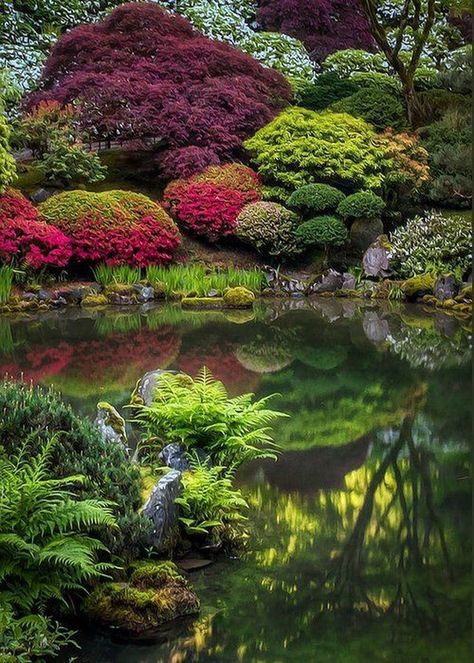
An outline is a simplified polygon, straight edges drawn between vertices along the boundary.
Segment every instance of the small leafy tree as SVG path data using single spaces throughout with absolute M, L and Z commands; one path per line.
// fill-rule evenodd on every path
M 303 223 L 298 228 L 296 232 L 297 238 L 303 247 L 318 246 L 322 246 L 324 250 L 325 264 L 328 260 L 329 250 L 332 247 L 341 246 L 347 241 L 348 235 L 347 229 L 343 222 L 337 217 L 333 216 L 320 216 Z

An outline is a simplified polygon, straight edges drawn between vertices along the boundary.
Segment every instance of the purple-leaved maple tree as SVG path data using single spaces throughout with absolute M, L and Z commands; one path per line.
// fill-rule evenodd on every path
M 186 19 L 167 12 L 154 3 L 131 3 L 117 7 L 103 22 L 79 26 L 64 34 L 58 41 L 47 60 L 42 76 L 42 89 L 28 96 L 27 108 L 35 107 L 40 101 L 54 99 L 62 104 L 77 103 L 80 124 L 91 140 L 143 141 L 153 138 L 159 147 L 155 148 L 158 165 L 164 178 L 186 177 L 202 170 L 210 164 L 217 164 L 237 159 L 243 154 L 242 142 L 269 121 L 291 101 L 291 89 L 285 78 L 275 70 L 264 67 L 246 54 L 228 45 L 205 37 L 194 29 Z

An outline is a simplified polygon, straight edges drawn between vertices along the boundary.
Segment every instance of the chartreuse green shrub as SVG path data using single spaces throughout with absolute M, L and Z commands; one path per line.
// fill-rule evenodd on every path
M 472 258 L 471 252 L 472 240 L 471 220 L 463 216 L 446 216 L 434 210 L 427 213 L 424 217 L 418 216 L 411 219 L 405 225 L 398 228 L 390 235 L 393 271 L 398 275 L 406 278 L 429 272 L 453 272 L 460 278 L 470 269 Z
M 98 554 L 107 550 L 96 534 L 102 528 L 116 528 L 116 522 L 109 503 L 103 500 L 91 499 L 75 500 L 71 489 L 85 479 L 80 475 L 54 478 L 51 465 L 53 449 L 58 447 L 58 438 L 52 437 L 37 448 L 17 435 L 15 451 L 8 456 L 0 455 L 0 626 L 0 653 L 11 656 L 13 660 L 30 660 L 37 656 L 56 653 L 60 646 L 67 643 L 71 634 L 53 623 L 43 612 L 53 603 L 62 601 L 68 592 L 82 590 L 92 580 L 103 576 L 112 568 L 109 563 L 98 561 Z
M 301 224 L 296 231 L 297 240 L 305 247 L 315 246 L 314 245 L 323 247 L 327 255 L 330 247 L 341 246 L 347 241 L 348 235 L 347 229 L 343 222 L 336 216 L 323 215 L 312 219 Z
M 119 527 L 101 532 L 100 536 L 104 543 L 114 553 L 129 557 L 137 556 L 144 546 L 149 529 L 149 521 L 137 512 L 141 506 L 141 478 L 137 467 L 131 464 L 124 448 L 114 442 L 105 441 L 91 421 L 79 418 L 56 392 L 5 380 L 0 383 L 0 445 L 9 456 L 17 451 L 19 440 L 30 440 L 30 453 L 35 455 L 52 435 L 56 435 L 57 443 L 51 450 L 48 461 L 52 479 L 60 479 L 72 475 L 82 475 L 84 480 L 74 488 L 75 495 L 82 499 L 92 499 L 107 500 L 113 502 L 113 511 Z
M 278 257 L 283 259 L 290 258 L 298 254 L 299 250 L 298 244 L 295 239 L 295 233 L 299 220 L 297 215 L 278 203 L 266 201 L 259 201 L 245 206 L 237 218 L 235 234 L 239 239 L 252 246 L 263 254 Z
M 381 186 L 384 180 L 383 162 L 386 157 L 386 148 L 374 140 L 376 135 L 372 127 L 364 119 L 354 117 L 346 113 L 316 112 L 296 107 L 289 107 L 249 139 L 244 144 L 265 181 L 282 200 L 287 199 L 292 191 L 302 186 L 322 180 L 333 185 L 356 189 L 362 188 L 375 189 Z
M 345 198 L 337 207 L 337 213 L 344 218 L 360 219 L 364 218 L 371 219 L 376 219 L 380 217 L 385 207 L 385 204 L 382 198 L 371 191 L 360 191 Z
M 306 215 L 310 214 L 312 215 L 327 212 L 334 212 L 338 206 L 345 198 L 345 194 L 336 188 L 326 184 L 309 184 L 301 187 L 292 193 L 288 200 L 288 206 L 297 210 Z
M 214 379 L 209 370 L 203 367 L 194 379 L 188 376 L 165 373 L 160 376 L 151 406 L 139 406 L 136 420 L 146 435 L 145 445 L 152 449 L 170 443 L 180 443 L 187 451 L 202 450 L 208 455 L 212 464 L 226 467 L 229 472 L 238 467 L 244 462 L 258 458 L 275 457 L 276 446 L 272 439 L 270 425 L 283 414 L 266 408 L 271 396 L 253 402 L 253 394 L 246 394 L 230 399 L 223 383 Z
M 350 96 L 333 103 L 330 108 L 335 112 L 347 113 L 356 117 L 362 118 L 371 124 L 378 130 L 382 130 L 388 127 L 399 130 L 405 127 L 407 123 L 405 110 L 402 102 L 400 96 L 388 91 L 374 87 L 367 87 L 359 90 Z
M 11 184 L 15 177 L 16 171 L 15 161 L 10 152 L 9 140 L 10 136 L 10 130 L 6 121 L 1 112 L 2 108 L 1 99 L 0 100 L 0 194 Z

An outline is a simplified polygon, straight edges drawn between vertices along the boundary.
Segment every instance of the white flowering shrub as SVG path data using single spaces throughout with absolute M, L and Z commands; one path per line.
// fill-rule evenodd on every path
M 397 228 L 391 235 L 391 263 L 395 273 L 403 277 L 409 277 L 433 271 L 452 271 L 463 274 L 471 267 L 471 259 L 472 231 L 470 219 L 465 216 L 446 216 L 434 210 L 422 217 L 417 216 L 407 222 L 405 226 Z
M 210 0 L 187 0 L 184 2 L 177 2 L 175 11 L 186 17 L 192 24 L 197 29 L 210 38 L 226 42 L 238 47 L 241 42 L 254 34 L 252 29 L 246 22 L 245 16 L 240 13 L 230 2 L 218 2 Z M 169 6 L 175 3 L 165 3 Z
M 287 78 L 296 92 L 300 93 L 315 82 L 315 70 L 314 65 L 303 43 L 299 40 L 280 33 L 270 32 L 259 32 L 240 43 L 239 47 L 267 66 L 278 70 Z
M 296 237 L 296 229 L 300 218 L 296 214 L 277 203 L 271 202 L 259 201 L 246 205 L 239 214 L 236 224 L 235 235 L 240 239 L 264 254 L 283 258 L 287 258 L 297 254 L 300 250 Z

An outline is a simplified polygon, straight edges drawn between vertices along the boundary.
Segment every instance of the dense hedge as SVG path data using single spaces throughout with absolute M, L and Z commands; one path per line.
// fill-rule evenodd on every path
M 56 392 L 3 380 L 0 384 L 0 445 L 8 455 L 16 452 L 24 440 L 29 439 L 33 454 L 53 435 L 59 437 L 51 456 L 52 475 L 59 477 L 81 474 L 86 478 L 76 491 L 79 497 L 106 499 L 115 503 L 114 509 L 120 529 L 108 531 L 105 542 L 113 552 L 132 557 L 140 545 L 149 523 L 137 513 L 141 505 L 141 480 L 138 468 L 129 461 L 123 447 L 115 442 L 104 441 L 99 432 L 89 420 L 82 420 L 74 414 L 70 406 L 65 404 Z
M 179 231 L 171 219 L 161 206 L 144 195 L 128 191 L 111 191 L 96 193 L 78 190 L 65 192 L 51 197 L 39 206 L 40 218 L 62 230 L 71 240 L 74 260 L 78 262 L 93 262 L 103 261 L 109 264 L 126 264 L 143 267 L 153 263 L 169 263 L 180 244 Z
M 299 219 L 296 214 L 277 203 L 262 201 L 246 205 L 237 217 L 235 233 L 238 238 L 252 246 L 264 254 L 288 259 L 298 253 L 299 249 L 295 234 Z
M 243 140 L 272 119 L 292 98 L 291 87 L 283 76 L 275 70 L 263 66 L 250 56 L 224 43 L 207 38 L 193 29 L 190 23 L 179 15 L 169 13 L 154 3 L 130 3 L 119 6 L 99 23 L 77 26 L 62 36 L 52 50 L 42 74 L 42 90 L 29 96 L 28 107 L 33 107 L 43 100 L 58 100 L 61 104 L 76 103 L 81 125 L 91 138 L 158 139 L 161 149 L 154 153 L 163 176 L 168 179 L 186 176 L 199 172 L 209 165 L 232 160 L 239 157 Z
M 20 265 L 25 264 L 30 267 L 39 269 L 45 267 L 63 267 L 68 263 L 72 253 L 71 243 L 68 237 L 56 227 L 39 220 L 37 212 L 33 206 L 18 190 L 8 189 L 0 197 L 0 259 L 8 262 L 13 261 Z

